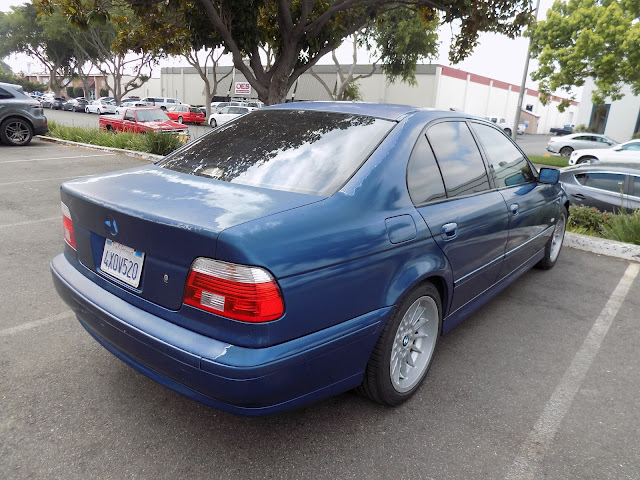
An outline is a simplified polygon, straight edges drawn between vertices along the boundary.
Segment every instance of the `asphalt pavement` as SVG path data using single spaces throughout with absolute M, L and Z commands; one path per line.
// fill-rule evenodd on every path
M 177 479 L 181 478 L 374 479 L 640 479 L 640 405 L 637 400 L 640 389 L 640 264 L 565 248 L 552 271 L 532 270 L 441 339 L 428 380 L 411 400 L 397 408 L 380 407 L 350 392 L 298 410 L 265 418 L 241 418 L 203 406 L 149 380 L 111 355 L 86 333 L 54 291 L 48 262 L 63 249 L 59 186 L 66 179 L 140 165 L 146 162 L 115 154 L 35 140 L 24 148 L 0 147 L 0 433 L 0 479 Z

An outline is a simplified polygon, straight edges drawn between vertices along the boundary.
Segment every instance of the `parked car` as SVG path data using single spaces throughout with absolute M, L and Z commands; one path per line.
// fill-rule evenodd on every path
M 608 148 L 613 145 L 617 145 L 617 142 L 603 135 L 588 133 L 576 133 L 557 137 L 551 137 L 546 148 L 550 153 L 558 153 L 564 157 L 570 157 L 573 152 L 577 150 L 589 149 L 595 149 Z
M 74 98 L 76 99 L 71 99 L 66 102 L 62 105 L 62 109 L 66 111 L 84 112 L 88 102 L 84 99 Z
M 483 117 L 497 125 L 504 130 L 506 134 L 510 136 L 513 130 L 513 122 L 507 122 L 504 118 L 500 117 L 493 116 Z M 524 123 L 520 123 L 517 128 L 518 128 L 517 134 L 524 134 L 526 130 L 526 126 Z
M 159 108 L 148 107 L 130 108 L 125 108 L 123 112 L 119 114 L 102 116 L 99 120 L 99 128 L 113 133 L 120 132 L 149 133 L 149 132 L 164 133 L 169 133 L 177 135 L 184 135 L 188 140 L 189 136 L 189 132 L 188 128 L 179 123 L 173 121 L 168 117 L 164 111 Z
M 399 404 L 415 393 L 428 372 L 439 337 L 534 265 L 550 269 L 558 259 L 566 225 L 568 201 L 555 169 L 536 169 L 503 131 L 489 122 L 460 113 L 420 109 L 408 106 L 341 102 L 300 102 L 262 108 L 204 135 L 152 165 L 70 181 L 61 186 L 65 249 L 50 264 L 56 289 L 74 311 L 85 329 L 114 355 L 153 379 L 207 405 L 245 415 L 263 415 L 300 406 L 356 387 L 370 399 L 388 405 Z
M 591 149 L 579 150 L 572 153 L 569 160 L 569 165 L 575 165 L 583 163 L 591 163 L 601 161 L 614 162 L 618 161 L 623 162 L 636 162 L 640 163 L 640 139 L 635 139 L 624 143 L 616 145 L 612 147 L 604 149 Z
M 575 126 L 574 124 L 566 124 L 562 127 L 555 127 L 550 129 L 550 133 L 561 136 L 562 135 L 567 135 L 573 133 L 573 130 Z
M 204 111 L 200 108 L 187 105 L 178 105 L 167 109 L 166 112 L 171 119 L 180 123 L 192 123 L 199 124 L 204 123 L 206 119 Z
M 49 108 L 55 110 L 60 110 L 66 101 L 63 97 L 57 97 L 43 96 L 40 101 L 43 108 Z
M 214 128 L 219 125 L 223 124 L 233 119 L 251 112 L 256 109 L 251 107 L 235 106 L 228 106 L 223 108 L 217 113 L 212 113 L 209 119 L 209 125 Z
M 247 103 L 248 102 L 238 101 L 228 101 L 224 102 L 212 102 L 211 105 L 211 113 L 217 113 L 223 108 L 230 106 L 241 106 L 245 107 L 252 106 Z
M 46 133 L 48 129 L 46 117 L 44 115 L 42 105 L 37 101 L 25 94 L 23 88 L 18 85 L 0 82 L 0 139 L 2 143 L 15 146 L 23 146 L 29 144 L 34 134 L 40 135 Z
M 576 205 L 583 205 L 596 208 L 601 211 L 619 211 L 630 212 L 640 207 L 640 163 L 618 163 L 600 162 L 595 164 L 583 164 L 562 169 L 560 175 L 560 181 L 568 196 L 571 204 Z
M 98 100 L 94 100 L 88 103 L 85 107 L 85 112 L 91 114 L 89 113 L 106 114 L 116 114 L 116 106 L 114 102 L 102 100 Z
M 126 101 L 128 102 L 123 102 L 120 106 L 116 107 L 116 109 L 115 113 L 119 115 L 123 114 L 127 109 L 138 107 L 147 107 L 147 106 L 146 102 L 138 101 Z
M 145 102 L 147 106 L 153 106 L 158 107 L 164 110 L 166 110 L 171 107 L 178 105 L 182 103 L 178 100 L 173 98 L 163 97 L 146 97 L 140 101 Z

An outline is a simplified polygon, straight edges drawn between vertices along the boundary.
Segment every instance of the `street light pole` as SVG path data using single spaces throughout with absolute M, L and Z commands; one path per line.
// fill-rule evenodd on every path
M 531 37 L 529 37 L 528 43 L 528 47 L 524 69 L 518 100 L 515 116 L 512 126 L 512 132 L 511 134 L 514 141 L 516 140 L 518 132 L 518 128 L 522 107 L 524 95 L 526 87 L 526 82 L 528 77 L 528 73 L 529 65 L 531 54 Z M 537 0 L 536 5 L 533 16 L 536 20 L 537 18 L 540 2 L 540 0 Z M 530 22 L 529 25 L 530 28 Z

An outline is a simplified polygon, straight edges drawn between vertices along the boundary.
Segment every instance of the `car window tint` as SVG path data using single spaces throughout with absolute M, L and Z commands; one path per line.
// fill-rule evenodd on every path
M 475 123 L 471 126 L 478 136 L 481 144 L 486 154 L 490 170 L 492 171 L 498 188 L 507 187 L 533 182 L 535 178 L 530 166 L 522 154 L 502 132 L 490 126 Z
M 624 174 L 604 173 L 584 173 L 575 175 L 577 181 L 583 185 L 586 186 L 599 189 L 617 193 L 622 193 L 624 182 Z
M 632 187 L 633 195 L 640 198 L 640 176 L 635 176 L 635 175 L 631 177 L 632 179 Z
M 488 177 L 480 153 L 468 127 L 464 122 L 457 121 L 439 123 L 429 128 L 427 135 L 441 170 L 448 197 L 466 195 L 486 190 L 490 188 Z
M 581 141 L 588 140 L 589 137 L 585 136 L 577 136 L 572 139 L 574 140 L 579 140 Z
M 414 204 L 418 205 L 439 199 L 446 198 L 445 190 L 441 174 L 430 146 L 425 135 L 421 135 L 411 155 L 409 162 L 407 173 L 407 184 L 410 196 Z
M 280 190 L 326 196 L 332 195 L 351 177 L 379 143 L 394 126 L 395 122 L 365 116 L 313 111 L 279 110 L 258 111 L 242 116 L 235 121 L 226 124 L 180 149 L 159 162 L 159 166 L 180 172 L 207 177 L 228 182 Z
M 640 143 L 632 143 L 622 146 L 622 149 L 625 150 L 636 151 L 640 151 Z
M 2 88 L 0 88 L 0 99 L 8 99 L 13 98 L 13 95 L 9 92 L 6 90 Z

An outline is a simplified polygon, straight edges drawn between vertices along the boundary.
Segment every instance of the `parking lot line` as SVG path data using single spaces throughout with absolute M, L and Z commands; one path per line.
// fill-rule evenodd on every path
M 38 320 L 5 329 L 0 331 L 0 338 L 7 337 L 17 333 L 35 328 L 64 319 L 71 318 L 75 317 L 74 312 L 68 311 L 66 312 L 51 316 Z
M 96 157 L 111 156 L 115 156 L 115 153 L 100 153 L 102 154 L 90 155 L 80 155 L 60 157 L 41 158 L 33 159 L 28 159 L 12 160 L 4 161 L 0 162 L 0 165 L 12 163 L 38 162 L 42 161 L 61 160 L 69 159 L 86 158 Z
M 0 183 L 0 186 L 8 186 L 22 184 L 27 183 L 42 182 L 58 180 L 63 180 L 81 178 L 85 176 L 90 176 L 88 175 L 84 175 L 80 176 L 75 176 L 59 177 L 42 179 L 17 181 L 13 182 Z
M 27 225 L 44 222 L 50 221 L 57 220 L 61 221 L 62 217 L 62 215 L 58 216 L 45 218 L 44 219 L 34 220 L 14 223 L 12 224 L 3 224 L 5 225 L 0 224 L 0 228 L 8 228 L 22 226 Z
M 640 264 L 632 263 L 628 267 L 588 334 L 582 346 L 574 356 L 568 369 L 549 400 L 545 406 L 541 415 L 523 444 L 520 453 L 515 459 L 506 476 L 506 480 L 535 479 L 540 477 L 537 470 L 552 442 L 559 427 L 583 381 L 612 323 L 627 295 L 634 280 L 640 271 Z

